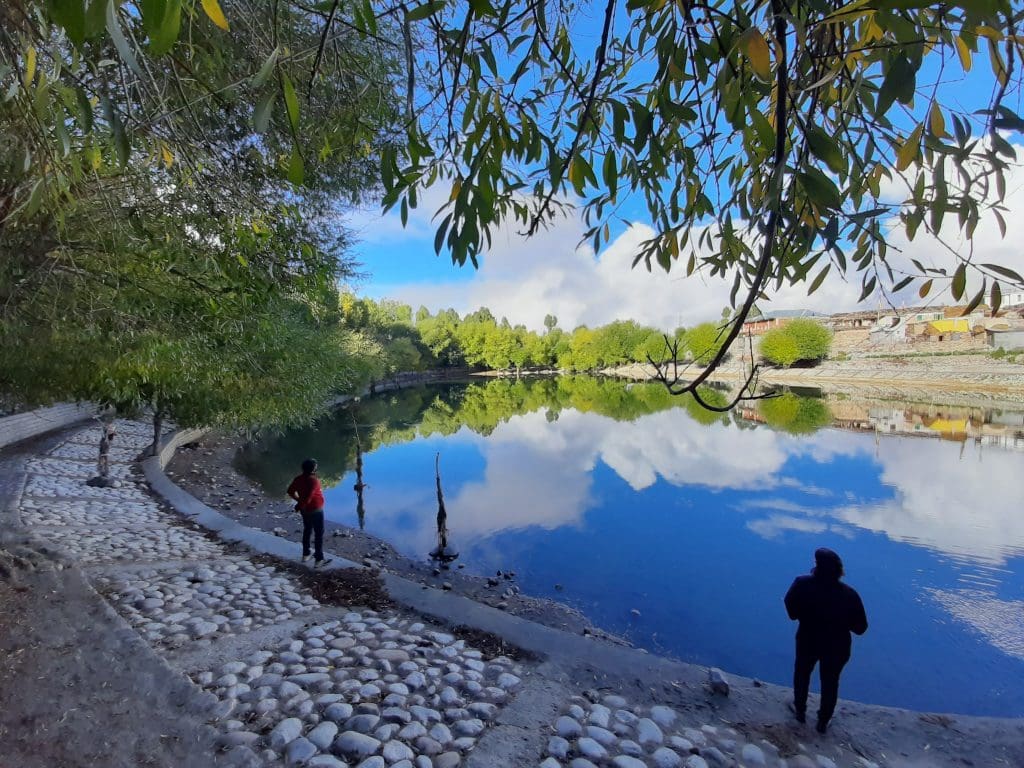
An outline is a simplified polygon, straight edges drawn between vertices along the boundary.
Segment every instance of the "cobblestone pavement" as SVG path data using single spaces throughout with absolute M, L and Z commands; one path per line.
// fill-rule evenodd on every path
M 218 763 L 248 768 L 307 765 L 313 768 L 455 768 L 484 746 L 504 711 L 529 692 L 536 664 L 489 656 L 469 643 L 401 611 L 382 612 L 322 605 L 282 568 L 255 564 L 188 525 L 152 499 L 133 461 L 151 439 L 147 425 L 119 420 L 117 444 L 111 455 L 111 474 L 120 487 L 91 488 L 84 482 L 94 474 L 98 427 L 73 431 L 46 455 L 29 460 L 19 511 L 23 525 L 82 564 L 94 586 L 158 653 L 190 676 L 222 748 Z M 751 743 L 735 730 L 691 721 L 667 707 L 630 704 L 625 698 L 583 690 L 568 694 L 556 720 L 534 739 L 542 748 L 528 765 L 543 768 L 709 768 L 775 766 L 782 768 L 823 768 L 876 765 L 834 747 L 826 756 L 797 743 L 784 751 L 764 739 Z

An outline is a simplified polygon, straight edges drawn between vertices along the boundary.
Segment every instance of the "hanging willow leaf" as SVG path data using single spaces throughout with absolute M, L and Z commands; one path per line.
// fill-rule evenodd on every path
M 274 104 L 277 95 L 276 91 L 272 91 L 260 100 L 255 109 L 253 119 L 255 131 L 262 134 L 266 132 L 270 123 Z
M 252 78 L 252 85 L 257 88 L 262 86 L 269 78 L 273 72 L 280 53 L 280 48 L 276 47 L 264 62 L 257 74 Z
M 1002 295 L 1000 285 L 998 281 L 994 281 L 991 288 L 990 299 L 991 310 L 993 317 L 998 313 L 1002 303 Z
M 288 167 L 288 180 L 293 184 L 300 187 L 304 182 L 304 162 L 301 154 L 297 146 L 292 149 Z
M 958 265 L 952 279 L 951 292 L 954 300 L 958 301 L 963 297 L 966 286 L 966 265 L 962 263 Z
M 293 131 L 297 132 L 299 128 L 299 121 L 300 117 L 299 104 L 296 92 L 292 83 L 288 75 L 282 73 L 282 83 L 287 114 Z
M 134 73 L 141 76 L 142 71 L 135 57 L 131 47 L 124 36 L 121 27 L 116 2 L 108 2 L 106 16 L 106 28 L 121 58 Z

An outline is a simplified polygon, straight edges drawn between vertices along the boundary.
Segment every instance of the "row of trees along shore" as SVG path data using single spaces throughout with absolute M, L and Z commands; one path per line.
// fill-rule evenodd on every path
M 653 234 L 639 246 L 634 265 L 731 284 L 732 315 L 706 369 L 693 380 L 662 373 L 668 391 L 701 397 L 699 387 L 736 341 L 752 306 L 789 284 L 817 290 L 829 275 L 861 283 L 863 301 L 916 287 L 921 297 L 946 289 L 955 301 L 1000 303 L 1004 285 L 1024 289 L 1024 276 L 960 246 L 987 220 L 1005 232 L 1007 183 L 1024 125 L 1019 109 L 1024 53 L 1024 7 L 1011 0 L 954 0 L 950 2 L 771 0 L 676 3 L 608 0 L 592 19 L 588 4 L 484 0 L 366 0 L 360 3 L 242 0 L 9 0 L 0 4 L 0 395 L 27 404 L 74 397 L 171 416 L 182 424 L 268 425 L 309 421 L 332 392 L 351 391 L 389 365 L 375 340 L 401 345 L 400 334 L 359 333 L 343 316 L 337 290 L 354 272 L 342 215 L 356 203 L 380 203 L 404 222 L 427 199 L 438 201 L 434 247 L 458 265 L 477 264 L 501 226 L 532 233 L 573 209 L 596 253 L 620 230 L 623 211 L 637 208 Z M 534 360 L 583 368 L 619 361 L 658 344 L 630 327 L 564 333 L 568 346 L 547 348 L 539 341 L 498 324 L 488 344 L 468 335 L 456 346 L 445 342 L 447 319 L 436 321 L 423 346 L 439 359 L 498 365 Z M 894 244 L 921 232 L 944 242 L 925 263 L 902 257 Z M 726 408 L 754 394 L 744 388 Z
M 545 332 L 537 333 L 521 325 L 513 325 L 504 317 L 498 320 L 486 306 L 462 316 L 452 308 L 433 314 L 424 306 L 414 312 L 410 305 L 387 299 L 376 301 L 346 293 L 341 296 L 343 323 L 352 330 L 365 334 L 380 346 L 389 372 L 465 367 L 494 370 L 549 369 L 579 372 L 590 372 L 632 364 L 665 363 L 674 351 L 681 361 L 692 361 L 698 366 L 706 365 L 717 355 L 724 342 L 728 311 L 721 321 L 700 323 L 688 329 L 681 327 L 667 332 L 629 320 L 619 320 L 594 328 L 581 325 L 568 332 L 559 327 L 557 317 L 548 313 L 544 321 Z M 765 335 L 760 356 L 769 363 L 786 366 L 801 362 L 816 362 L 829 356 L 832 333 L 817 321 L 797 319 Z

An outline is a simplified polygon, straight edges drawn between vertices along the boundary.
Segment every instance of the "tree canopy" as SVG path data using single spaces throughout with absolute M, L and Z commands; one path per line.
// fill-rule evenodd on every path
M 819 322 L 804 318 L 796 318 L 779 327 L 770 329 L 761 339 L 760 348 L 761 356 L 768 362 L 788 367 L 798 362 L 817 362 L 827 357 L 831 349 L 833 333 Z
M 6 312 L 37 281 L 58 273 L 95 281 L 120 254 L 132 232 L 110 225 L 158 210 L 179 220 L 171 233 L 223 268 L 235 255 L 225 245 L 240 227 L 273 232 L 273 246 L 250 254 L 249 272 L 261 287 L 291 280 L 296 253 L 306 275 L 331 283 L 342 272 L 325 223 L 339 200 L 376 192 L 405 219 L 430 187 L 443 184 L 446 201 L 438 212 L 435 245 L 459 264 L 478 261 L 497 226 L 510 223 L 532 233 L 570 206 L 578 206 L 595 249 L 607 242 L 627 207 L 642 206 L 655 229 L 635 263 L 731 281 L 733 314 L 720 326 L 718 350 L 704 371 L 685 379 L 662 372 L 671 392 L 694 392 L 724 358 L 754 303 L 786 284 L 806 283 L 813 293 L 831 273 L 860 281 L 863 297 L 903 290 L 917 279 L 922 298 L 939 286 L 975 305 L 987 298 L 998 309 L 1004 284 L 1024 285 L 1018 272 L 951 246 L 931 263 L 905 263 L 891 247 L 894 232 L 970 237 L 985 215 L 1005 226 L 1006 174 L 1016 155 L 1011 140 L 1024 126 L 1017 109 L 1024 9 L 1010 0 L 958 0 L 936 3 L 901 0 L 697 0 L 607 0 L 591 22 L 587 4 L 485 0 L 272 2 L 230 0 L 13 0 L 0 9 L 0 247 L 18 256 L 0 286 Z M 490 348 L 515 366 L 513 345 L 491 343 Z M 589 342 L 581 337 L 574 353 L 590 355 Z
M 364 36 L 335 34 L 323 51 L 317 77 L 308 79 L 308 61 L 320 46 L 320 27 L 308 13 L 286 5 L 272 13 L 242 13 L 247 3 L 225 3 L 235 22 L 229 26 L 217 2 L 65 2 L 13 2 L 0 11 L 0 251 L 0 387 L 31 403 L 68 396 L 127 406 L 147 405 L 184 423 L 260 425 L 308 420 L 337 392 L 364 378 L 372 347 L 340 326 L 337 283 L 353 274 L 346 233 L 337 223 L 337 211 L 367 195 L 378 182 L 377 157 L 389 137 L 396 115 L 396 60 Z M 297 113 L 298 88 L 303 92 L 303 112 Z

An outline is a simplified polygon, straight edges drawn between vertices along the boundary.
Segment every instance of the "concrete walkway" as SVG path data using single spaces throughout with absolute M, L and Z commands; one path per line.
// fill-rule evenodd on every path
M 842 702 L 833 730 L 825 738 L 789 720 L 785 711 L 786 689 L 735 678 L 730 696 L 714 695 L 706 685 L 707 671 L 532 624 L 457 596 L 438 592 L 385 573 L 387 591 L 404 608 L 374 611 L 356 606 L 323 605 L 289 569 L 252 553 L 295 559 L 294 544 L 238 525 L 189 497 L 163 475 L 160 458 L 146 461 L 145 472 L 133 459 L 149 441 L 149 426 L 121 420 L 111 463 L 119 488 L 93 489 L 83 483 L 93 473 L 96 427 L 68 431 L 56 446 L 28 460 L 10 524 L 62 549 L 82 567 L 92 585 L 168 666 L 189 676 L 194 702 L 216 734 L 217 763 L 235 766 L 284 766 L 430 768 L 530 766 L 545 768 L 713 768 L 731 766 L 802 768 L 950 765 L 1023 765 L 1024 726 L 1019 721 L 965 718 L 928 721 L 913 713 Z M 482 629 L 527 651 L 515 660 L 474 647 Z

